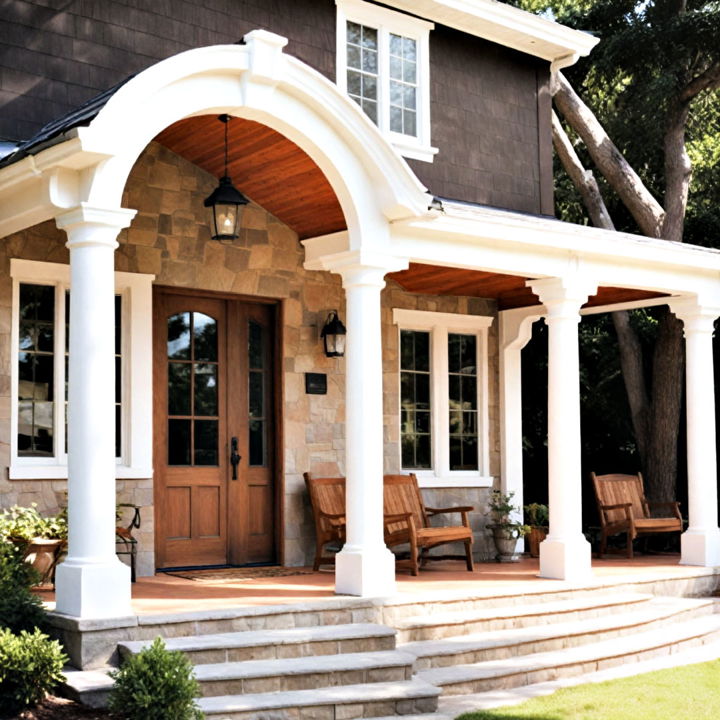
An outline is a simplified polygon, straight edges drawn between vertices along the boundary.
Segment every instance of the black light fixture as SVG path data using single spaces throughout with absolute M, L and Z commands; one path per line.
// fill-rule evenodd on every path
M 224 158 L 224 175 L 220 178 L 218 186 L 204 202 L 205 207 L 212 207 L 212 238 L 224 243 L 229 243 L 238 238 L 242 209 L 249 201 L 242 193 L 235 188 L 228 174 L 228 125 L 230 118 L 228 114 L 219 115 L 218 120 L 225 125 Z
M 323 337 L 325 353 L 327 357 L 342 357 L 345 353 L 345 343 L 347 330 L 340 319 L 336 310 L 329 313 L 321 332 L 322 339 Z

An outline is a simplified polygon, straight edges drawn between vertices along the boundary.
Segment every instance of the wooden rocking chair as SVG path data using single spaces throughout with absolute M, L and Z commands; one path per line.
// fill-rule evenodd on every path
M 304 476 L 310 499 L 314 519 L 316 538 L 316 549 L 313 568 L 317 572 L 321 564 L 335 564 L 335 554 L 322 555 L 326 544 L 333 543 L 340 548 L 345 542 L 345 477 L 325 478 L 315 478 L 306 472 Z
M 402 544 L 410 544 L 410 560 L 400 560 L 396 565 L 409 567 L 412 575 L 417 576 L 420 566 L 426 559 L 465 559 L 468 572 L 473 572 L 472 544 L 473 536 L 467 514 L 475 509 L 471 506 L 447 508 L 431 508 L 425 507 L 415 474 L 407 475 L 384 475 L 385 542 L 389 548 Z M 428 556 L 426 551 L 437 546 L 461 541 L 465 546 L 465 555 Z M 460 513 L 462 524 L 439 527 L 432 527 L 429 520 L 433 516 L 448 513 Z
M 601 526 L 600 558 L 605 554 L 608 536 L 627 533 L 627 558 L 633 558 L 633 540 L 640 535 L 682 531 L 682 519 L 678 502 L 648 502 L 645 497 L 641 472 L 636 475 L 615 474 L 596 475 L 593 471 L 591 475 L 596 496 Z M 670 511 L 670 515 L 665 517 L 653 517 L 650 510 L 654 507 L 665 507 Z

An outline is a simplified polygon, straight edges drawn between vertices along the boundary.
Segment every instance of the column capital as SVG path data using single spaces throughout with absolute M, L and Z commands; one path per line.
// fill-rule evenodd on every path
M 372 286 L 382 289 L 385 285 L 385 275 L 389 273 L 407 269 L 410 262 L 405 258 L 400 258 L 362 250 L 355 250 L 339 253 L 319 259 L 323 269 L 341 275 L 344 289 L 362 286 Z
M 579 310 L 589 297 L 597 292 L 597 283 L 582 274 L 575 274 L 568 276 L 543 278 L 527 281 L 526 284 L 546 307 L 549 317 L 579 314 Z
M 715 320 L 720 316 L 720 304 L 701 303 L 697 297 L 685 296 L 686 297 L 673 298 L 668 301 L 669 310 L 683 322 L 685 334 L 692 333 L 713 333 Z
M 119 231 L 129 226 L 138 211 L 124 208 L 104 208 L 91 206 L 85 202 L 80 205 L 57 216 L 56 224 L 59 229 L 65 230 L 68 236 L 66 247 L 72 249 L 83 246 L 108 246 L 114 249 L 118 246 L 116 239 Z

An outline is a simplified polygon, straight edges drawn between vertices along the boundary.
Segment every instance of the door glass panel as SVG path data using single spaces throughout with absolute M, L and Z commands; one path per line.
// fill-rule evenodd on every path
M 218 465 L 218 420 L 194 420 L 194 465 L 213 466 Z
M 430 394 L 430 333 L 422 331 L 410 331 L 402 330 L 400 334 L 400 373 L 401 395 L 401 460 L 403 468 L 430 468 L 432 461 L 431 455 Z
M 167 343 L 168 351 L 168 358 L 175 359 L 189 359 L 190 355 L 190 312 L 175 314 L 169 318 L 168 323 Z
M 190 465 L 190 461 L 191 421 L 183 419 L 169 419 L 168 424 L 168 465 Z
M 248 327 L 248 364 L 250 368 L 248 378 L 248 409 L 249 421 L 248 428 L 249 466 L 262 466 L 266 465 L 267 449 L 267 437 L 266 396 L 268 384 L 268 375 L 267 346 L 264 327 L 258 323 L 250 321 Z
M 169 316 L 167 333 L 168 341 L 168 464 L 173 465 L 219 465 L 218 417 L 219 413 L 218 392 L 218 340 L 217 321 L 210 316 L 197 312 L 185 312 Z

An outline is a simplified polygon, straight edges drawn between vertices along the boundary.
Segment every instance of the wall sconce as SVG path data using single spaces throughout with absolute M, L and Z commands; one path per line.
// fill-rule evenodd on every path
M 321 336 L 324 342 L 324 349 L 327 357 L 340 357 L 344 356 L 347 330 L 339 318 L 336 310 L 329 313 L 321 332 Z
M 240 220 L 243 208 L 249 201 L 242 193 L 235 188 L 228 174 L 228 125 L 230 118 L 228 114 L 219 115 L 218 120 L 225 124 L 224 159 L 224 175 L 220 178 L 218 186 L 204 202 L 204 206 L 212 208 L 212 239 L 225 243 L 232 243 L 239 235 Z

